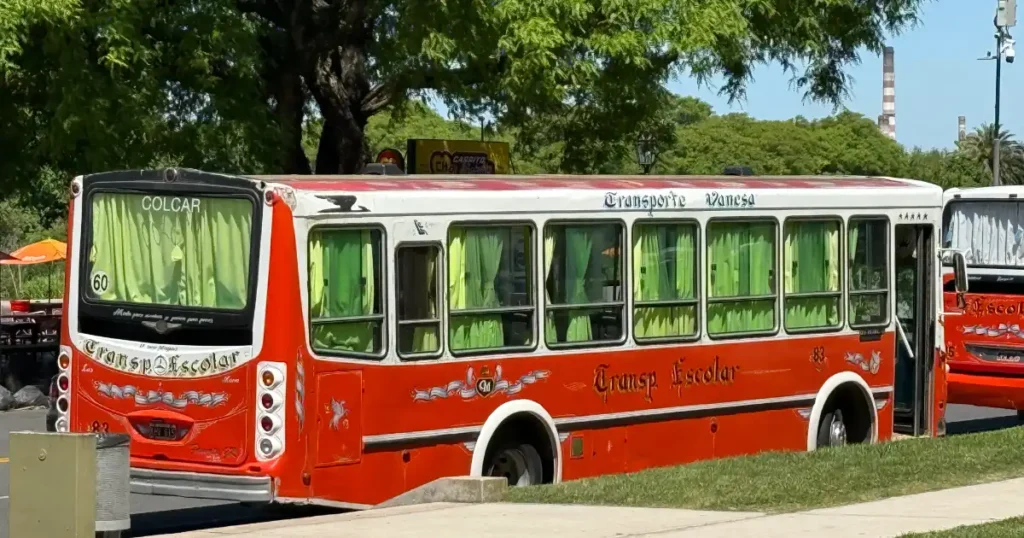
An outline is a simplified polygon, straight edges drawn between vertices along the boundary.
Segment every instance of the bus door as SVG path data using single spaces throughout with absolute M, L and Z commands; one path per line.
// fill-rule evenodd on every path
M 934 224 L 907 224 L 895 226 L 895 295 L 896 357 L 894 391 L 894 431 L 915 436 L 929 435 L 932 411 L 930 403 L 934 398 L 935 333 L 936 305 L 935 279 L 932 275 L 936 268 L 934 253 Z

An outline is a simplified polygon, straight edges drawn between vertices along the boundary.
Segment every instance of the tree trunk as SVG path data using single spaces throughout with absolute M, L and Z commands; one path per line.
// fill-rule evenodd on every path
M 354 174 L 359 172 L 367 161 L 365 146 L 365 128 L 369 117 L 362 109 L 362 105 L 371 88 L 366 71 L 366 56 L 364 51 L 357 47 L 341 47 L 318 59 L 312 73 L 305 78 L 324 118 L 324 126 L 319 145 L 316 167 L 317 174 Z
M 301 79 L 298 73 L 289 71 L 281 74 L 278 80 L 278 86 L 275 91 L 277 104 L 276 116 L 282 136 L 282 150 L 279 161 L 279 165 L 284 174 L 311 174 L 310 162 L 305 154 L 302 142 L 303 138 L 303 127 L 305 96 L 302 87 Z

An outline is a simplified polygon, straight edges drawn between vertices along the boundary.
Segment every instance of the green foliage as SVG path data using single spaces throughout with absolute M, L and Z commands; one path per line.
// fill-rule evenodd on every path
M 1024 146 L 1014 139 L 1013 134 L 1003 129 L 997 134 L 992 124 L 986 124 L 979 127 L 972 133 L 968 134 L 965 140 L 958 142 L 958 147 L 971 161 L 986 168 L 991 178 L 994 168 L 994 150 L 997 139 L 1000 152 L 1000 183 L 1005 184 L 1024 184 Z

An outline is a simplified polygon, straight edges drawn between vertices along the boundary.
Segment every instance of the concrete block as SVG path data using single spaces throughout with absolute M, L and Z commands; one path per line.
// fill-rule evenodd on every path
M 381 508 L 431 503 L 479 503 L 500 502 L 503 498 L 508 487 L 506 477 L 471 477 L 465 476 L 440 478 L 391 499 L 374 507 Z

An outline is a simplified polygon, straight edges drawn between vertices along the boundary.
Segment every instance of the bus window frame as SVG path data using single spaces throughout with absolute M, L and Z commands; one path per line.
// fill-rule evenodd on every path
M 538 235 L 536 223 L 529 220 L 515 219 L 486 221 L 474 220 L 457 220 L 449 222 L 445 230 L 444 247 L 442 251 L 444 262 L 444 322 L 443 322 L 445 346 L 452 357 L 458 358 L 489 355 L 503 355 L 513 353 L 534 352 L 539 346 L 538 315 L 540 308 L 538 304 L 536 267 Z M 511 229 L 519 226 L 526 227 L 529 231 L 530 247 L 527 252 L 531 258 L 526 265 L 529 272 L 526 281 L 530 288 L 528 295 L 531 300 L 530 307 L 506 307 L 469 309 L 459 311 L 453 316 L 451 306 L 448 299 L 449 261 L 450 252 L 448 248 L 451 238 L 451 232 L 453 227 L 474 228 L 500 228 Z M 451 344 L 451 321 L 453 317 L 472 315 L 482 315 L 490 313 L 500 315 L 533 311 L 530 327 L 532 334 L 532 341 L 530 345 L 522 346 L 508 346 L 462 350 L 455 350 Z
M 444 311 L 447 295 L 445 283 L 447 279 L 447 259 L 444 243 L 440 241 L 404 241 L 396 244 L 393 251 L 395 306 L 395 324 L 394 328 L 396 356 L 403 362 L 409 362 L 433 360 L 442 357 L 446 350 L 447 338 L 443 338 L 447 328 L 446 318 Z M 403 353 L 399 344 L 400 330 L 403 324 L 398 306 L 398 298 L 400 290 L 400 274 L 399 253 L 404 248 L 424 248 L 434 248 L 438 257 L 434 280 L 437 291 L 437 306 L 438 316 L 437 320 L 439 344 L 437 350 L 432 352 L 410 353 Z M 434 320 L 405 320 L 404 324 L 413 326 L 433 324 Z
M 789 216 L 784 219 L 781 235 L 782 265 L 782 284 L 780 288 L 782 298 L 781 309 L 783 318 L 782 327 L 786 334 L 800 335 L 805 334 L 827 334 L 842 331 L 847 323 L 847 308 L 846 291 L 848 287 L 846 280 L 847 264 L 843 263 L 846 257 L 843 249 L 847 247 L 848 239 L 845 234 L 847 229 L 842 217 L 837 215 L 827 215 L 825 216 Z M 839 291 L 833 292 L 786 293 L 784 272 L 785 254 L 785 227 L 790 221 L 799 222 L 835 222 L 839 224 L 838 234 L 839 238 Z M 837 325 L 824 327 L 813 327 L 790 329 L 786 328 L 785 320 L 786 314 L 786 298 L 837 297 L 839 298 L 839 321 Z
M 371 223 L 318 223 L 308 229 L 306 236 L 306 276 L 307 314 L 309 321 L 307 332 L 308 344 L 313 353 L 320 356 L 382 361 L 386 358 L 389 351 L 389 342 L 390 334 L 388 325 L 389 305 L 388 297 L 389 293 L 388 284 L 390 277 L 387 252 L 389 239 L 386 226 L 377 222 Z M 311 259 L 310 236 L 315 232 L 320 232 L 324 230 L 332 231 L 341 230 L 376 230 L 380 232 L 381 253 L 380 258 L 381 263 L 379 285 L 384 292 L 381 298 L 381 314 L 338 318 L 320 318 L 324 321 L 315 319 L 312 313 L 313 300 L 309 275 L 309 267 Z M 319 349 L 314 344 L 313 331 L 316 324 L 345 322 L 378 321 L 379 317 L 381 348 L 378 353 L 365 353 L 349 351 L 335 351 Z
M 260 257 L 269 255 L 264 248 L 263 225 L 267 217 L 262 194 L 254 183 L 238 178 L 181 169 L 179 179 L 173 182 L 164 181 L 162 171 L 105 173 L 86 176 L 81 194 L 81 225 L 79 233 L 79 245 L 70 246 L 78 251 L 78 278 L 77 290 L 80 316 L 124 322 L 112 314 L 119 309 L 129 309 L 134 313 L 148 315 L 193 317 L 197 314 L 209 316 L 213 321 L 207 326 L 184 324 L 188 327 L 218 329 L 227 328 L 253 332 L 259 280 Z M 246 306 L 240 309 L 234 309 L 96 300 L 91 297 L 88 290 L 89 254 L 93 244 L 93 196 L 100 193 L 121 194 L 193 195 L 211 198 L 233 198 L 250 200 L 253 209 L 250 236 L 250 249 Z M 160 338 L 153 342 L 165 340 Z
M 992 203 L 996 204 L 1007 203 L 1015 203 L 1020 206 L 1024 206 L 1024 198 L 962 198 L 958 195 L 944 204 L 940 218 L 940 225 L 939 230 L 942 235 L 939 242 L 939 248 L 944 249 L 949 249 L 952 247 L 946 245 L 944 233 L 949 230 L 949 224 L 951 220 L 954 206 L 973 203 Z M 1014 266 L 991 264 L 971 264 L 966 264 L 967 269 L 979 269 L 1003 271 L 1024 271 L 1024 265 Z M 941 267 L 954 267 L 952 261 L 946 260 L 940 260 Z M 958 249 L 962 251 L 965 249 Z
M 660 219 L 650 218 L 639 218 L 634 220 L 629 234 L 630 256 L 632 260 L 632 242 L 638 225 L 655 225 L 692 224 L 695 229 L 694 261 L 695 265 L 695 298 L 684 300 L 654 301 L 637 301 L 632 290 L 634 276 L 632 270 L 632 264 L 627 264 L 629 275 L 630 296 L 629 321 L 628 326 L 634 342 L 639 346 L 645 346 L 681 342 L 693 342 L 701 339 L 704 316 L 702 301 L 704 297 L 703 264 L 705 254 L 702 250 L 703 231 L 699 220 L 692 218 Z M 696 323 L 693 335 L 644 338 L 637 338 L 635 331 L 636 308 L 642 308 L 684 306 L 695 306 Z
M 704 299 L 704 318 L 705 323 L 703 330 L 709 339 L 718 341 L 760 337 L 769 337 L 778 335 L 782 329 L 781 272 L 782 244 L 781 246 L 782 227 L 778 216 L 763 216 L 713 217 L 706 220 L 705 227 L 704 258 L 705 262 L 704 283 L 707 290 Z M 710 258 L 707 254 L 708 247 L 707 239 L 710 235 L 709 231 L 713 223 L 725 222 L 730 223 L 756 223 L 771 221 L 774 225 L 774 254 L 773 275 L 775 293 L 763 296 L 743 296 L 712 298 L 710 291 L 711 287 L 710 283 L 711 271 L 708 265 Z M 757 300 L 766 300 L 771 297 L 774 301 L 774 321 L 772 330 L 712 334 L 707 326 L 708 317 L 707 310 L 709 305 L 718 303 L 739 302 Z
M 552 219 L 544 222 L 542 237 L 546 233 L 548 226 L 567 226 L 578 225 L 582 226 L 608 224 L 620 225 L 621 231 L 619 248 L 620 254 L 620 273 L 622 277 L 620 285 L 623 297 L 621 301 L 603 303 L 569 304 L 549 304 L 547 300 L 547 275 L 538 275 L 543 291 L 543 315 L 545 320 L 549 310 L 553 311 L 579 309 L 592 309 L 597 310 L 619 306 L 622 310 L 620 318 L 620 337 L 615 340 L 590 340 L 583 342 L 552 343 L 547 341 L 546 334 L 542 335 L 547 349 L 556 350 L 570 349 L 615 347 L 624 345 L 630 338 L 632 316 L 629 309 L 631 290 L 630 259 L 630 228 L 623 218 L 603 218 L 593 219 L 576 218 L 572 219 Z M 542 252 L 542 268 L 548 266 Z
M 891 324 L 895 298 L 893 284 L 896 276 L 890 273 L 894 270 L 893 264 L 894 260 L 892 238 L 894 230 L 891 219 L 885 214 L 854 214 L 847 217 L 846 232 L 847 247 L 843 255 L 848 259 L 846 264 L 847 276 L 846 299 L 847 310 L 845 317 L 850 330 L 859 332 L 873 329 L 886 328 Z M 855 295 L 881 294 L 884 290 L 869 290 L 855 291 L 852 287 L 852 266 L 855 256 L 850 256 L 848 243 L 849 237 L 850 223 L 859 220 L 872 220 L 885 222 L 886 233 L 885 266 L 883 272 L 886 276 L 884 293 L 886 294 L 886 319 L 882 322 L 867 324 L 853 324 L 848 312 L 851 302 L 851 298 Z

